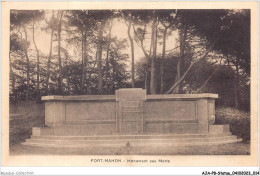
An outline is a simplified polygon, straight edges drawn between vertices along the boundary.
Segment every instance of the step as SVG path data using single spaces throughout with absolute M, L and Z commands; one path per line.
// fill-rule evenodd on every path
M 231 143 L 235 143 L 241 141 L 241 139 L 231 139 L 229 140 L 214 141 L 200 142 L 186 142 L 178 143 L 169 141 L 165 141 L 162 143 L 157 143 L 159 142 L 152 143 L 147 141 L 142 143 L 138 143 L 130 142 L 130 146 L 141 147 L 162 146 L 169 146 L 174 147 L 185 146 L 204 145 L 214 145 Z M 122 147 L 126 146 L 126 143 L 117 143 L 115 144 L 103 143 L 96 145 L 98 144 L 73 144 L 75 145 L 63 144 L 64 145 L 49 143 L 37 143 L 29 142 L 25 142 L 21 144 L 24 145 L 26 145 L 38 147 L 44 147 L 63 148 L 85 148 L 92 147 L 90 148 L 97 147 Z
M 111 144 L 124 144 L 128 142 L 133 143 L 139 144 L 140 143 L 166 143 L 170 142 L 174 143 L 191 142 L 208 142 L 226 140 L 233 140 L 238 138 L 235 136 L 224 136 L 223 137 L 219 137 L 199 138 L 184 138 L 158 139 L 145 139 L 147 140 L 141 139 L 120 139 L 100 140 L 67 140 L 61 139 L 63 140 L 54 139 L 56 140 L 44 139 L 36 139 L 30 138 L 32 139 L 27 139 L 26 142 L 33 143 L 41 143 L 46 144 L 44 143 L 52 144 L 56 144 L 65 145 L 63 144 L 69 145 L 82 144 L 100 144 L 104 143 Z
M 134 135 L 101 135 L 83 136 L 59 136 L 51 135 L 35 136 L 31 136 L 32 139 L 48 139 L 71 140 L 98 140 L 98 139 L 102 140 L 121 139 L 162 139 L 181 138 L 198 138 L 215 137 L 228 136 L 232 135 L 229 131 L 228 133 L 218 134 L 158 134 Z

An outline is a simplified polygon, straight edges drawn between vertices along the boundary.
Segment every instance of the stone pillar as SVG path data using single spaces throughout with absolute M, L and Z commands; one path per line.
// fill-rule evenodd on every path
M 209 125 L 211 125 L 215 123 L 215 101 L 214 99 L 206 98 L 200 98 L 202 99 L 198 99 L 197 102 L 198 123 L 199 123 L 198 133 L 205 134 L 205 133 L 209 133 Z
M 144 132 L 144 110 L 143 105 L 146 98 L 146 91 L 141 89 L 142 88 L 130 88 L 128 89 L 120 89 L 116 91 L 117 111 L 117 116 L 116 114 L 117 122 L 117 132 L 123 134 L 139 134 Z
M 63 101 L 46 101 L 45 104 L 45 124 L 48 126 L 54 127 L 55 126 L 62 126 L 65 122 L 65 102 Z
M 215 123 L 215 99 L 209 99 L 208 102 L 208 111 L 209 115 L 208 113 L 209 117 L 209 125 L 211 125 Z
M 198 133 L 201 134 L 207 134 L 209 132 L 208 127 L 209 123 L 208 125 L 208 100 L 203 98 L 204 99 L 198 99 L 197 102 L 197 106 L 198 110 L 197 108 L 198 122 L 199 124 L 198 129 Z

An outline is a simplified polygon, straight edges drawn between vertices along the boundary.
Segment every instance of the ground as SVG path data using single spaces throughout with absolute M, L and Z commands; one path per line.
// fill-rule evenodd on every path
M 132 147 L 127 147 L 125 146 L 121 148 L 94 148 L 72 149 L 65 149 L 49 148 L 37 147 L 25 146 L 18 144 L 10 147 L 10 154 L 13 155 L 28 155 L 26 154 L 38 155 L 42 154 L 47 155 L 125 155 L 129 154 L 146 155 L 250 155 L 250 144 L 248 143 L 239 142 L 237 143 L 226 144 L 216 145 L 205 145 L 195 146 L 173 147 L 136 147 L 138 148 Z

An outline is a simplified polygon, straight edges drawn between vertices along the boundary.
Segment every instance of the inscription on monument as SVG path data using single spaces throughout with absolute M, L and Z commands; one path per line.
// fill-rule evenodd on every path
M 119 106 L 118 113 L 118 118 L 117 116 L 119 127 L 119 133 L 126 134 L 139 134 L 144 132 L 144 127 L 143 129 L 144 121 L 144 112 L 143 107 L 144 101 L 146 97 L 146 93 L 144 90 L 140 89 L 122 89 L 116 92 L 116 98 L 118 102 Z
M 143 131 L 143 127 L 142 129 L 143 123 L 143 105 L 142 107 L 143 102 L 141 101 L 122 101 L 122 115 L 121 132 L 124 133 L 142 133 Z

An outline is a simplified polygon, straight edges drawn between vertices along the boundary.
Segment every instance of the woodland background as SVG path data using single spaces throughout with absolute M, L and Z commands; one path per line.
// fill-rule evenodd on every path
M 220 94 L 216 106 L 233 107 L 248 111 L 250 107 L 250 10 L 235 10 L 231 9 L 211 10 L 182 10 L 174 9 L 172 10 L 11 10 L 10 21 L 10 102 L 13 103 L 25 100 L 33 100 L 40 101 L 40 97 L 46 95 L 77 95 L 114 94 L 117 89 L 127 87 L 145 88 L 149 94 L 186 94 L 207 92 Z

